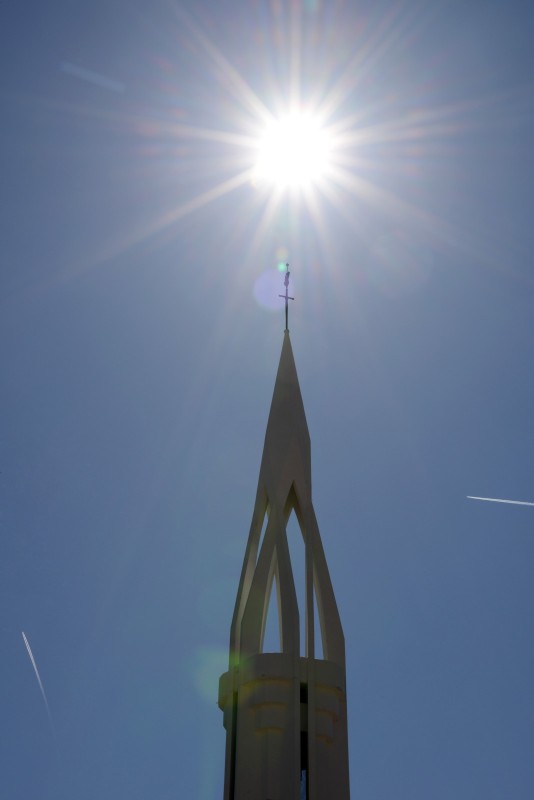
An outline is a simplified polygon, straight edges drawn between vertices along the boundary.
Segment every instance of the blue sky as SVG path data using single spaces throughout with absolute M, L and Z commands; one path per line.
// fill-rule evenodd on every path
M 291 261 L 294 296 L 289 325 L 312 441 L 314 503 L 346 635 L 352 794 L 362 800 L 497 800 L 534 796 L 534 581 L 534 508 L 468 501 L 466 494 L 533 501 L 534 201 L 534 13 L 528 3 L 470 2 L 160 2 L 19 2 L 4 6 L 1 33 L 2 167 L 0 562 L 1 584 L 0 793 L 3 797 L 82 800 L 128 798 L 216 800 L 222 796 L 224 733 L 216 702 L 218 675 L 226 669 L 230 623 L 256 488 L 264 432 L 282 340 L 283 311 L 269 295 L 279 259 Z M 279 192 L 236 178 L 249 168 L 250 150 L 238 142 L 260 128 L 258 106 L 277 114 L 296 99 L 330 108 L 328 122 L 347 131 L 339 172 L 307 193 Z M 51 724 L 21 634 L 27 635 L 47 694 Z

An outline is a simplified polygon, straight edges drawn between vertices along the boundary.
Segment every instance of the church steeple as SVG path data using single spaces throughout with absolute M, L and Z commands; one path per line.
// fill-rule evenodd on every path
M 224 800 L 349 800 L 344 637 L 312 503 L 310 439 L 289 334 L 286 330 L 269 414 L 255 504 L 231 628 L 229 670 L 220 679 L 219 701 L 227 734 Z M 305 547 L 305 607 L 299 609 L 286 531 L 287 522 L 293 511 L 297 518 Z M 279 652 L 263 652 L 265 627 L 273 581 L 276 585 L 280 640 Z M 305 642 L 300 650 L 300 614 L 305 616 Z M 317 637 L 321 637 L 323 659 L 316 658 Z M 314 630 L 315 609 L 321 630 Z

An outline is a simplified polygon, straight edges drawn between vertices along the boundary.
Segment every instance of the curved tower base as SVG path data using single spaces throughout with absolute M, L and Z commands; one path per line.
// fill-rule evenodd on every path
M 333 800 L 349 800 L 346 701 L 343 670 L 337 665 L 327 661 L 291 657 L 280 653 L 264 653 L 249 658 L 240 668 L 231 670 L 220 677 L 219 706 L 223 712 L 227 738 L 226 752 L 227 758 L 224 800 Z

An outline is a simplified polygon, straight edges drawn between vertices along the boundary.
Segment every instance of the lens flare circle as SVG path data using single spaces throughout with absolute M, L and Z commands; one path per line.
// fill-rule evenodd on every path
M 304 187 L 316 184 L 325 176 L 329 166 L 330 144 L 328 135 L 318 119 L 309 114 L 295 112 L 271 122 L 260 137 L 254 177 L 259 181 L 273 184 L 279 188 L 293 188 Z
M 253 291 L 254 297 L 259 306 L 269 311 L 275 312 L 283 308 L 283 302 L 279 297 L 281 290 L 280 272 L 274 269 L 270 269 L 262 273 L 255 282 Z

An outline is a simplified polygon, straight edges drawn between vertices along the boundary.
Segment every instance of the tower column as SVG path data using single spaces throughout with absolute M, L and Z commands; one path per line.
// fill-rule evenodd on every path
M 268 421 L 255 504 L 231 628 L 229 670 L 220 677 L 219 702 L 226 731 L 226 752 L 224 800 L 349 800 L 349 786 L 344 637 L 312 502 L 310 440 L 289 335 L 286 329 Z M 299 609 L 286 529 L 291 512 L 296 514 L 305 548 L 304 607 Z M 279 652 L 264 652 L 265 623 L 274 580 L 276 585 L 280 642 Z M 300 652 L 300 615 L 305 617 L 305 641 Z M 323 659 L 316 658 L 316 641 L 321 638 Z M 315 631 L 315 611 L 321 627 Z

